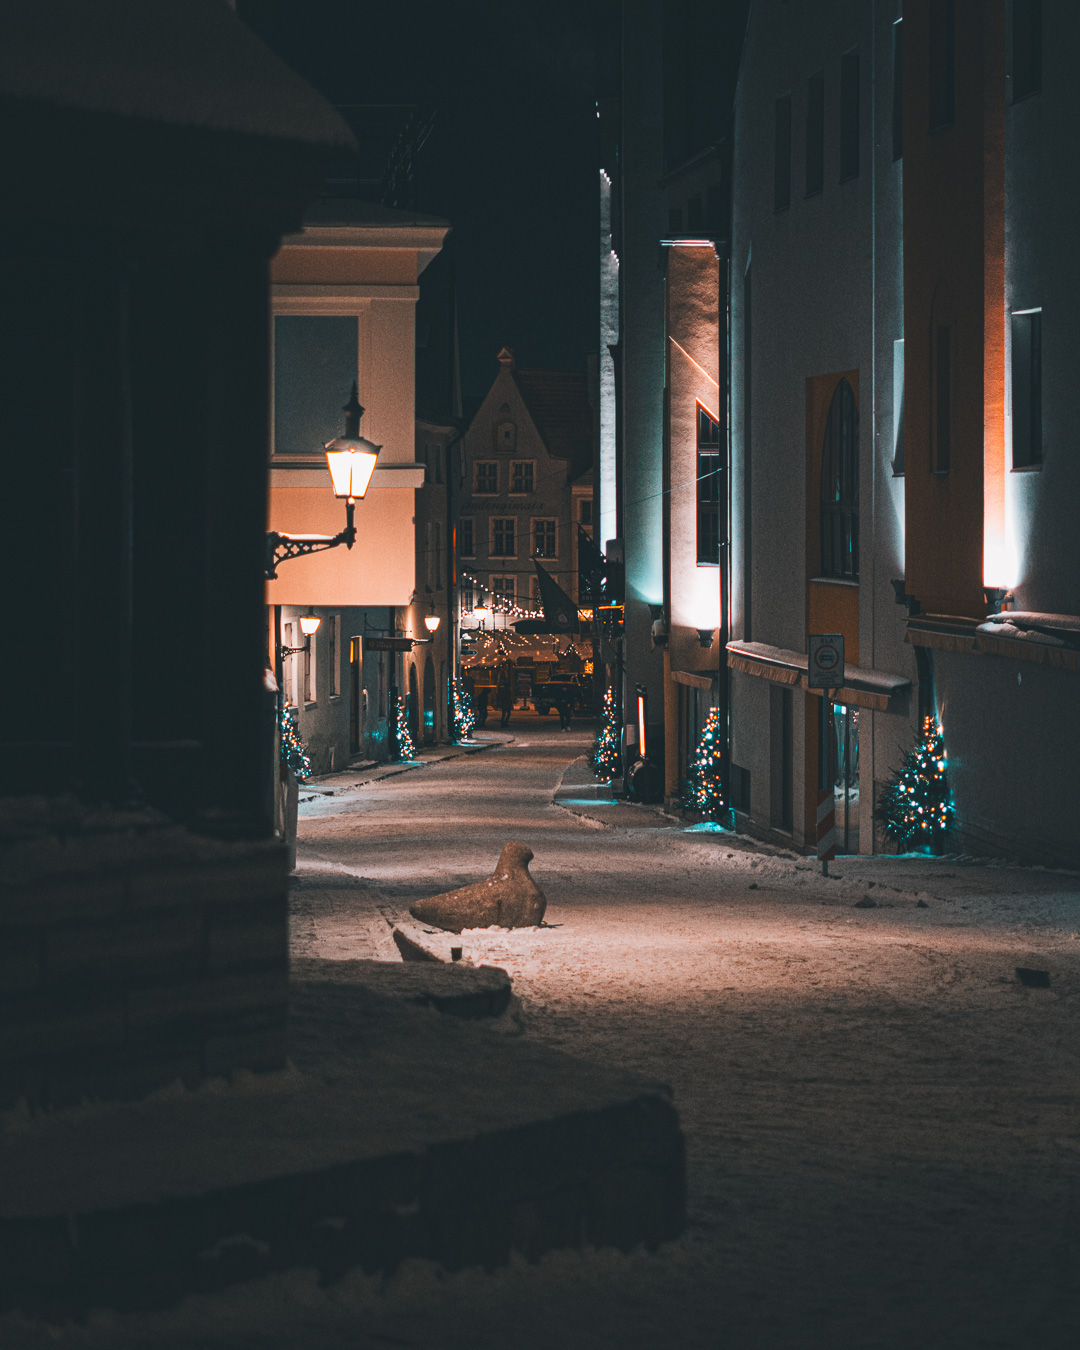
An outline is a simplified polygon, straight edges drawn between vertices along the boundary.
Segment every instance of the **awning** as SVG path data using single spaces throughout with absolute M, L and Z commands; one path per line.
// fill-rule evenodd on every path
M 793 687 L 797 686 L 813 694 L 821 694 L 820 690 L 808 689 L 807 673 L 808 659 L 806 654 L 761 643 L 733 641 L 727 644 L 728 667 L 742 673 Z M 875 670 L 845 663 L 843 685 L 833 693 L 835 701 L 879 711 L 888 710 L 891 699 L 910 688 L 911 680 Z
M 677 683 L 700 690 L 711 691 L 718 672 L 692 672 L 672 669 L 671 673 L 672 679 Z
M 1080 621 L 1077 616 L 1025 612 L 1006 612 L 985 621 L 958 616 L 925 614 L 911 617 L 908 621 L 906 640 L 910 645 L 976 656 L 999 656 L 1045 664 L 1073 671 L 1080 671 L 1080 650 L 1076 644 Z

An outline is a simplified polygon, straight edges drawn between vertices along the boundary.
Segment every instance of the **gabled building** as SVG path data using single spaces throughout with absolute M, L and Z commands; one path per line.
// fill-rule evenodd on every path
M 504 347 L 498 357 L 500 371 L 464 434 L 461 443 L 461 486 L 456 555 L 460 580 L 462 625 L 472 627 L 472 610 L 481 605 L 494 610 L 497 629 L 505 629 L 518 619 L 538 615 L 540 604 L 534 558 L 574 600 L 578 600 L 578 526 L 592 533 L 592 479 L 593 422 L 585 372 L 518 369 L 513 351 Z

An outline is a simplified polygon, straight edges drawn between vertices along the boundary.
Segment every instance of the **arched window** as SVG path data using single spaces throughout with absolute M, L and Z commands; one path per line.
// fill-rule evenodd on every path
M 846 379 L 842 379 L 835 390 L 827 419 L 822 459 L 820 505 L 820 536 L 821 576 L 858 581 L 859 522 L 858 413 L 852 388 Z

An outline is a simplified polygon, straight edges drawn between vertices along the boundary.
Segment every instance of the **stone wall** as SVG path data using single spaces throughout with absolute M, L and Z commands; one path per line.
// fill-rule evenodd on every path
M 284 1065 L 287 988 L 287 872 L 284 848 L 278 842 L 224 843 L 192 835 L 151 811 L 95 812 L 69 799 L 32 798 L 0 802 L 0 1107 L 26 1102 L 33 1110 L 68 1105 L 82 1100 L 135 1099 L 177 1079 L 188 1085 L 238 1069 L 271 1070 Z

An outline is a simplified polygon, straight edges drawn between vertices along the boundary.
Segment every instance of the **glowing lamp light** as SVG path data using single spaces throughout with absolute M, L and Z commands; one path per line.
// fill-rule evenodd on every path
M 440 616 L 433 614 L 428 614 L 424 619 L 425 626 L 428 632 L 432 633 L 436 632 L 440 624 L 441 620 Z
M 324 444 L 328 468 L 332 479 L 335 496 L 350 501 L 363 498 L 370 482 L 381 446 L 377 446 L 360 435 L 359 426 L 364 410 L 358 401 L 355 383 L 350 399 L 344 407 L 346 422 L 344 436 L 335 438 Z
M 488 608 L 484 606 L 480 606 L 473 609 L 474 616 L 478 623 L 483 624 L 487 622 L 492 616 L 492 611 Z
M 307 637 L 314 635 L 317 631 L 321 622 L 321 618 L 313 613 L 308 613 L 299 617 L 299 621 L 302 633 Z

